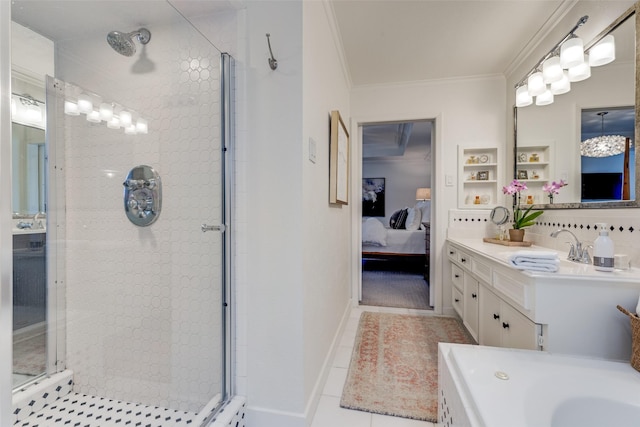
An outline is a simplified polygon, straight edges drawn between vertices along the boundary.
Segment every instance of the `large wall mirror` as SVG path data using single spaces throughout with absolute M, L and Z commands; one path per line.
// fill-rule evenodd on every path
M 637 166 L 640 159 L 634 148 L 639 134 L 637 129 L 638 115 L 636 91 L 637 59 L 636 50 L 637 16 L 637 3 L 591 41 L 585 44 L 585 51 L 609 34 L 615 37 L 616 59 L 608 64 L 591 68 L 591 77 L 585 80 L 572 83 L 570 92 L 555 96 L 553 104 L 540 106 L 534 104 L 526 107 L 514 108 L 515 147 L 514 152 L 514 178 L 525 179 L 536 204 L 535 208 L 544 209 L 639 207 L 640 203 L 640 179 Z M 626 150 L 609 153 L 601 158 L 588 157 L 581 143 L 590 137 L 617 134 L 630 138 Z M 568 184 L 551 200 L 543 190 L 544 183 L 565 180 Z M 628 179 L 629 192 L 622 192 L 625 175 Z M 625 154 L 629 161 L 625 169 Z

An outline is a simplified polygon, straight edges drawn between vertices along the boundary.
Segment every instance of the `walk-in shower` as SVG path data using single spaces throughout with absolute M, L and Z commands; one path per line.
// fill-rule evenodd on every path
M 151 40 L 151 32 L 145 28 L 140 28 L 140 29 L 130 33 L 126 33 L 119 31 L 110 31 L 107 36 L 107 41 L 112 48 L 117 52 L 125 56 L 133 56 L 136 52 L 136 47 L 134 39 L 138 40 L 141 44 L 145 45 Z
M 101 1 L 15 0 L 11 6 L 13 24 L 28 34 L 13 53 L 13 80 L 40 86 L 46 101 L 45 157 L 46 198 L 45 240 L 25 239 L 25 256 L 43 253 L 46 258 L 46 279 L 39 288 L 46 293 L 45 341 L 41 348 L 45 370 L 15 390 L 13 421 L 17 426 L 38 424 L 37 418 L 50 417 L 61 425 L 71 421 L 94 427 L 109 426 L 120 409 L 121 423 L 135 425 L 142 416 L 152 426 L 204 425 L 231 396 L 232 382 L 230 372 L 231 289 L 231 229 L 230 176 L 232 172 L 231 113 L 232 58 L 216 49 L 205 29 L 197 28 L 167 1 Z M 141 71 L 126 56 L 142 57 L 156 65 Z M 133 23 L 141 29 L 130 33 L 111 31 Z M 102 407 L 102 411 L 79 411 L 75 405 Z M 55 64 L 39 64 L 39 57 L 53 59 Z M 143 51 L 135 53 L 136 43 L 146 45 Z M 212 232 L 203 232 L 202 224 L 210 224 Z M 42 220 L 31 215 L 23 221 Z M 124 56 L 114 55 L 109 45 Z M 38 52 L 51 49 L 50 56 Z

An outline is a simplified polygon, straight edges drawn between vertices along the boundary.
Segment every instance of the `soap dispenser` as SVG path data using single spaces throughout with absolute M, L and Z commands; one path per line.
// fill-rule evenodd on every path
M 594 242 L 593 249 L 593 264 L 596 270 L 609 272 L 614 270 L 614 246 L 613 242 L 609 236 L 606 223 L 600 223 L 595 225 L 599 231 L 599 235 Z

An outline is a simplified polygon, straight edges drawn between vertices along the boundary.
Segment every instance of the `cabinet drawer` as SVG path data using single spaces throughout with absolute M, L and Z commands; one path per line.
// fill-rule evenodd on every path
M 483 263 L 479 261 L 475 258 L 471 258 L 471 271 L 487 283 L 491 283 L 491 269 L 488 265 Z
M 513 278 L 495 271 L 493 274 L 493 288 L 500 292 L 509 298 L 518 305 L 527 310 L 531 309 L 532 301 L 532 296 L 528 294 L 532 291 L 529 286 L 516 280 Z
M 452 281 L 454 285 L 454 289 L 456 287 L 460 290 L 464 289 L 463 288 L 463 270 L 457 265 L 452 263 L 451 265 L 451 269 Z
M 463 296 L 462 292 L 458 289 L 454 287 L 452 290 L 452 305 L 455 310 L 461 318 L 463 315 Z
M 467 270 L 471 271 L 471 256 L 470 256 L 466 253 L 462 251 L 458 250 L 458 260 L 462 267 Z
M 447 255 L 450 260 L 456 262 L 458 261 L 458 252 L 456 248 L 451 245 L 448 245 L 447 251 Z

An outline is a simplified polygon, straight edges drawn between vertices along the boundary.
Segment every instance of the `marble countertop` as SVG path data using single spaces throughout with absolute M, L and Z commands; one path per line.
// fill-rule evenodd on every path
M 519 271 L 525 275 L 536 278 L 559 278 L 592 280 L 597 281 L 610 280 L 618 282 L 640 283 L 640 269 L 633 267 L 627 270 L 615 270 L 611 272 L 604 272 L 595 270 L 594 266 L 590 264 L 583 264 L 574 262 L 567 260 L 567 252 L 560 252 L 556 250 L 534 245 L 527 247 L 518 247 L 506 246 L 485 242 L 480 238 L 469 238 L 449 237 L 447 240 L 471 251 L 476 252 L 488 258 L 505 266 L 512 268 L 507 259 L 516 252 L 525 250 L 528 251 L 544 251 L 557 253 L 560 260 L 559 270 L 556 272 L 537 272 L 513 269 Z

